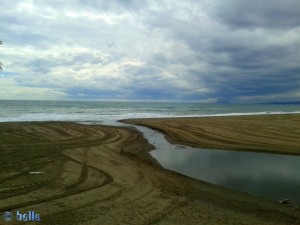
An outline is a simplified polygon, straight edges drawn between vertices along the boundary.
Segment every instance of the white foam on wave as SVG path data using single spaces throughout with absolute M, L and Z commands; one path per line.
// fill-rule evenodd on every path
M 255 112 L 237 113 L 228 113 L 212 114 L 194 115 L 189 115 L 186 117 L 212 117 L 229 116 L 239 116 L 256 115 L 272 115 L 289 114 L 300 114 L 300 111 L 287 112 L 281 111 L 271 112 L 273 111 L 266 111 L 262 112 Z
M 290 114 L 300 114 L 300 111 L 288 112 L 278 111 L 276 112 L 266 111 L 264 112 L 257 112 L 235 113 L 197 114 L 182 114 L 155 112 L 151 113 L 145 112 L 137 112 L 139 113 L 133 112 L 129 113 L 101 114 L 95 114 L 73 113 L 60 114 L 50 113 L 32 113 L 22 114 L 18 116 L 12 117 L 4 117 L 0 118 L 0 122 L 20 122 L 29 121 L 27 122 L 34 121 L 63 121 L 78 122 L 82 122 L 86 121 L 89 122 L 112 121 L 116 121 L 124 119 L 145 118 L 168 118 L 191 117 L 213 117 L 228 116 L 263 115 L 267 115 Z
M 173 116 L 171 114 L 167 116 L 160 113 L 115 113 L 99 114 L 77 113 L 56 114 L 54 113 L 28 113 L 24 114 L 20 114 L 19 116 L 9 117 L 4 117 L 0 118 L 0 122 L 22 122 L 29 121 L 27 122 L 36 121 L 71 121 L 75 122 L 82 121 L 114 121 L 123 119 L 136 118 L 152 118 L 165 117 L 165 116 L 169 117 Z

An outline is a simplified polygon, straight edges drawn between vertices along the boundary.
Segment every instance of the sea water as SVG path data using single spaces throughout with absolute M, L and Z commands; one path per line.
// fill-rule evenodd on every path
M 212 104 L 190 103 L 146 102 L 114 102 L 80 101 L 6 101 L 0 100 L 0 122 L 19 121 L 74 121 L 78 122 L 83 121 L 97 122 L 102 121 L 116 121 L 121 119 L 136 118 L 180 117 L 181 116 L 228 116 L 241 115 L 264 114 L 271 113 L 275 114 L 288 113 L 300 113 L 300 104 L 287 104 L 283 105 L 277 104 L 237 105 L 231 104 Z
M 168 169 L 202 180 L 219 185 L 277 201 L 288 198 L 292 200 L 293 204 L 300 206 L 300 156 L 292 156 L 261 153 L 198 149 L 184 146 L 173 145 L 167 142 L 162 134 L 156 131 L 143 127 L 136 126 L 144 135 L 157 149 L 150 154 L 163 166 Z M 122 119 L 137 118 L 158 118 L 165 117 L 198 116 L 202 117 L 209 116 L 224 116 L 247 115 L 272 114 L 300 113 L 300 104 L 268 104 L 246 105 L 222 104 L 181 103 L 153 102 L 103 102 L 81 101 L 0 101 L 0 122 L 27 121 L 70 121 L 82 123 L 114 125 L 125 126 L 117 121 Z

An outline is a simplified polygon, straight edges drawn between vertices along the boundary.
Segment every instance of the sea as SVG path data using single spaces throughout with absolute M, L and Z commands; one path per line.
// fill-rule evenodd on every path
M 185 116 L 190 117 L 197 116 L 201 117 L 210 116 L 226 116 L 245 115 L 266 114 L 270 113 L 273 114 L 300 113 L 300 104 L 253 104 L 249 105 L 237 104 L 207 104 L 199 103 L 167 102 L 125 102 L 89 101 L 36 101 L 0 100 L 0 122 L 27 121 L 63 121 L 86 122 L 106 122 L 132 118 L 139 118 L 180 117 Z
M 241 152 L 218 149 L 213 150 L 209 149 L 194 148 L 172 144 L 168 143 L 163 134 L 145 127 L 136 126 L 137 129 L 141 131 L 151 144 L 155 146 L 155 150 L 151 151 L 151 155 L 164 167 L 185 175 L 214 184 L 278 202 L 286 199 L 290 199 L 294 207 L 300 206 L 300 156 L 294 156 L 253 152 Z M 253 104 L 249 105 L 237 104 L 213 104 L 193 103 L 171 102 L 118 102 L 114 101 L 110 102 L 106 101 L 3 101 L 0 101 L 0 122 L 33 121 L 69 121 L 87 124 L 97 124 L 125 126 L 117 120 L 136 118 L 194 117 L 221 116 L 253 115 L 268 114 L 289 114 L 300 113 L 300 104 Z

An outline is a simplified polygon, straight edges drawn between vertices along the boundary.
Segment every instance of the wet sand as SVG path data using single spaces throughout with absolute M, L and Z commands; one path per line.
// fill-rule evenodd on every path
M 161 131 L 171 143 L 175 143 L 195 147 L 210 149 L 253 151 L 274 153 L 296 155 L 300 155 L 300 114 L 291 114 L 287 115 L 264 115 L 242 116 L 213 117 L 197 118 L 174 118 L 152 119 L 145 119 L 123 120 L 123 122 L 133 124 L 146 126 Z
M 223 188 L 200 181 L 163 169 L 148 153 L 152 148 L 137 130 L 116 127 L 84 125 L 72 123 L 44 123 L 0 123 L 0 215 L 7 211 L 11 211 L 15 215 L 16 210 L 25 213 L 33 210 L 41 216 L 41 221 L 35 224 L 123 224 L 182 224 L 212 224 L 252 224 L 300 224 L 300 211 L 288 205 L 284 205 Z M 14 220 L 8 224 L 22 224 Z M 44 173 L 38 174 L 29 174 L 36 171 Z M 1 216 L 0 224 L 5 223 Z

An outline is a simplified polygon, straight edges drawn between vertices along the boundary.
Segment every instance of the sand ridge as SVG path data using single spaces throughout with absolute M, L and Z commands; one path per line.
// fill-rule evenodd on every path
M 296 155 L 300 155 L 300 114 L 283 114 L 279 115 L 263 115 L 241 116 L 208 117 L 174 118 L 152 119 L 144 119 L 122 120 L 126 123 L 146 126 L 160 131 L 165 134 L 167 139 L 171 142 L 190 146 L 211 149 L 251 151 Z

